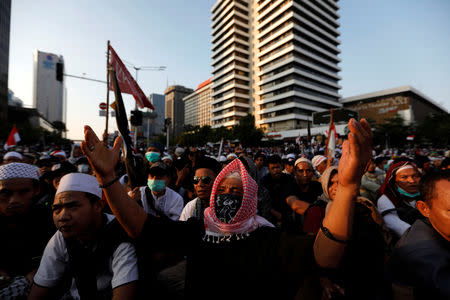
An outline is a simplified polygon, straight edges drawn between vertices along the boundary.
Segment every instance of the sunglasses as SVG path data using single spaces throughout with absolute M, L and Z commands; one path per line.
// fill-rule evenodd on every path
M 204 176 L 198 177 L 200 176 L 194 176 L 193 179 L 193 183 L 196 184 L 194 185 L 199 184 L 200 180 L 205 184 L 210 184 L 213 180 L 213 178 L 209 176 Z

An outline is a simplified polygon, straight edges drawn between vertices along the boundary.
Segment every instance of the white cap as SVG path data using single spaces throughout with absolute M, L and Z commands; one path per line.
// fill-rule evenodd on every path
M 62 150 L 56 150 L 54 151 L 49 155 L 54 156 L 59 156 L 66 157 L 66 153 Z
M 17 158 L 21 160 L 23 159 L 23 157 L 20 153 L 13 151 L 9 151 L 11 152 L 7 152 L 4 156 L 3 159 L 5 160 L 13 157 Z
M 4 165 L 0 166 L 0 180 L 12 179 L 17 178 L 28 178 L 36 180 L 39 180 L 40 174 L 39 169 L 35 166 L 29 164 L 23 163 L 11 163 Z
M 71 173 L 62 177 L 59 184 L 56 194 L 69 191 L 73 191 L 86 192 L 98 196 L 100 199 L 102 196 L 102 191 L 96 178 L 96 177 L 87 174 L 81 173 Z
M 235 153 L 231 153 L 226 156 L 227 160 L 232 160 L 238 157 L 237 156 Z
M 326 157 L 322 155 L 317 155 L 312 158 L 311 162 L 315 169 L 321 162 L 322 164 L 322 162 L 327 160 L 327 157 Z
M 219 162 L 226 162 L 227 160 L 227 158 L 223 155 L 221 155 L 218 159 Z
M 296 158 L 295 154 L 291 153 L 290 153 L 286 155 L 286 159 L 295 159 Z
M 305 158 L 301 157 L 302 158 L 299 158 L 296 160 L 294 165 L 297 166 L 297 164 L 302 163 L 300 162 L 304 162 L 308 163 L 312 168 L 312 164 L 311 161 Z
M 183 154 L 184 153 L 184 149 L 180 147 L 177 147 L 174 152 L 175 152 L 176 155 L 179 156 Z
M 173 161 L 172 156 L 171 155 L 167 155 L 163 157 L 162 156 L 161 161 L 165 161 L 163 160 L 168 159 L 172 161 Z

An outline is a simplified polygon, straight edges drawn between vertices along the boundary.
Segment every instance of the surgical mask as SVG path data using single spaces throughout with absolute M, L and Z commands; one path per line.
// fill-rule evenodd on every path
M 147 152 L 145 155 L 146 158 L 149 162 L 154 163 L 158 161 L 160 157 L 160 153 L 158 152 Z
M 215 209 L 216 215 L 218 219 L 225 223 L 230 224 L 233 219 L 236 215 L 241 206 L 243 198 L 243 195 L 224 194 L 220 194 L 215 196 Z
M 81 164 L 79 165 L 78 166 L 78 172 L 80 173 L 84 173 L 88 174 L 89 172 L 89 165 L 85 164 Z
M 148 179 L 148 183 L 147 184 L 151 191 L 156 192 L 160 192 L 164 190 L 165 186 L 165 180 L 152 179 Z
M 389 168 L 389 164 L 385 164 L 384 166 L 384 170 L 387 171 Z
M 412 198 L 416 197 L 420 195 L 420 192 L 417 192 L 413 194 L 409 193 L 397 186 L 397 189 L 399 193 L 407 197 Z

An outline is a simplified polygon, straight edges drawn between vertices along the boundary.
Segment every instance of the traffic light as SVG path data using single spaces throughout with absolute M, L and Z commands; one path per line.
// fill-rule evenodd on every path
M 61 62 L 57 62 L 59 63 L 56 63 L 56 80 L 62 82 L 63 80 L 63 64 Z
M 142 111 L 136 110 L 132 110 L 131 113 L 130 121 L 131 125 L 136 126 L 141 126 L 142 124 L 143 114 L 142 116 Z

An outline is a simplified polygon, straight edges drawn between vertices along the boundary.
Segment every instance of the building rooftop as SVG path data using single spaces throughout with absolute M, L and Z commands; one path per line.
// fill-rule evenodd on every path
M 440 104 L 436 102 L 416 89 L 408 85 L 402 86 L 384 90 L 353 96 L 340 99 L 340 103 L 348 103 L 375 98 L 396 94 L 406 92 L 411 92 L 419 96 L 444 112 L 448 113 L 447 109 Z

